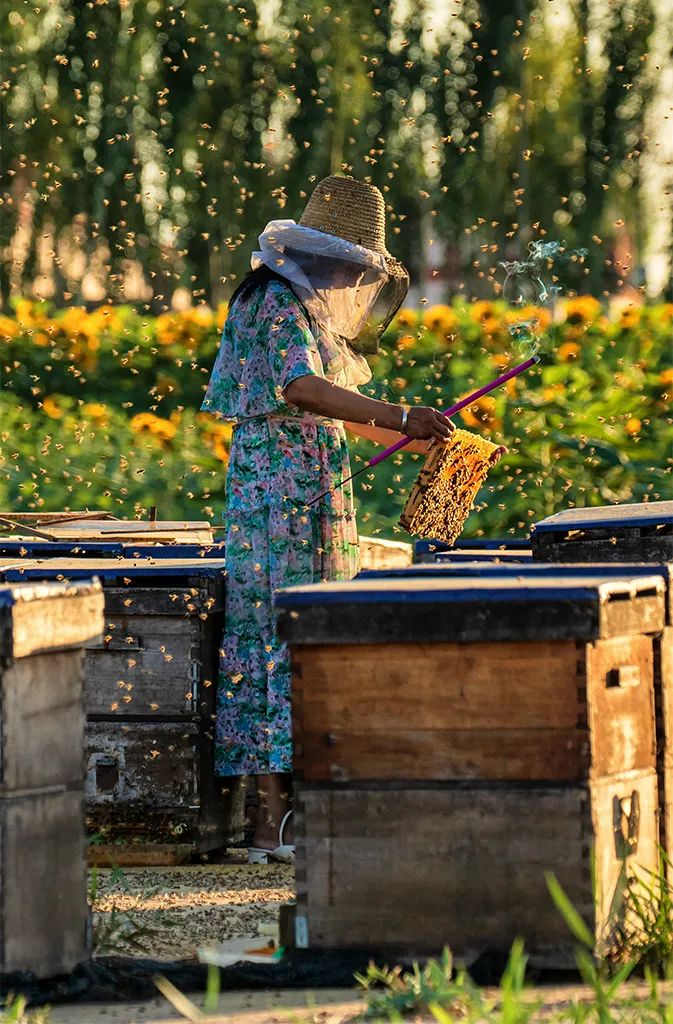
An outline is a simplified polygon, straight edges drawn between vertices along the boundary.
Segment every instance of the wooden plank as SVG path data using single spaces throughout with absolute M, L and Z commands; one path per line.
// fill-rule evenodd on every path
M 325 733 L 302 730 L 295 740 L 295 774 L 304 782 L 327 781 L 345 783 L 353 781 L 400 780 L 495 780 L 578 781 L 588 776 L 590 765 L 588 732 L 580 729 L 516 729 L 485 730 L 419 729 L 407 728 L 387 733 L 354 731 Z
M 305 919 L 309 948 L 326 949 L 349 947 L 435 954 L 448 944 L 458 957 L 485 950 L 508 951 L 515 936 L 523 937 L 528 952 L 553 966 L 568 966 L 573 942 L 546 889 L 545 872 L 552 870 L 598 940 L 602 933 L 601 915 L 614 893 L 615 873 L 620 864 L 613 832 L 639 796 L 638 844 L 628 861 L 629 868 L 656 866 L 656 772 L 632 772 L 591 786 L 453 786 L 426 788 L 296 787 L 297 915 Z M 599 902 L 595 909 L 592 896 L 589 850 L 594 837 L 598 846 Z M 621 811 L 614 826 L 615 806 Z
M 188 616 L 214 613 L 223 607 L 224 593 L 224 580 L 219 581 L 195 577 L 187 586 L 179 585 L 170 587 L 160 586 L 133 586 L 123 587 L 105 585 L 105 616 L 122 616 L 149 615 Z
M 458 957 L 474 949 L 508 950 L 516 934 L 525 936 L 527 950 L 534 952 L 540 943 L 569 947 L 568 933 L 549 896 L 543 871 L 554 870 L 575 904 L 590 920 L 591 888 L 582 827 L 583 788 L 535 789 L 471 789 L 317 790 L 301 787 L 295 837 L 297 845 L 298 911 L 306 915 L 310 948 L 365 947 L 435 953 L 448 944 Z
M 80 789 L 23 796 L 19 798 L 0 798 L 0 862 L 2 873 L 0 889 L 0 973 L 32 972 L 39 978 L 68 974 L 78 964 L 88 959 L 87 936 L 87 887 L 82 798 Z
M 597 641 L 586 648 L 586 686 L 591 742 L 591 763 L 593 776 L 604 776 L 635 769 L 656 768 L 655 719 L 653 675 L 653 644 L 651 638 L 630 636 Z
M 661 708 L 660 732 L 658 738 L 658 744 L 661 749 L 673 753 L 673 627 L 669 626 L 664 629 L 655 645 L 656 660 L 655 691 L 655 697 Z
M 4 622 L 0 624 L 0 653 L 5 660 L 22 658 L 43 651 L 80 647 L 87 642 L 99 639 L 102 633 L 103 617 L 103 594 L 99 584 L 92 582 L 65 586 L 61 584 L 12 584 L 7 589 L 11 591 L 11 602 L 0 615 Z
M 608 923 L 614 899 L 626 866 L 642 876 L 647 886 L 652 886 L 652 874 L 658 872 L 659 814 L 657 777 L 655 771 L 640 773 L 635 772 L 594 781 L 591 787 L 591 811 L 596 880 L 596 927 L 598 940 L 607 938 L 610 928 Z
M 194 723 L 152 722 L 132 723 L 116 722 L 90 722 L 87 731 L 87 777 L 86 786 L 87 804 L 144 805 L 157 808 L 166 807 L 198 806 L 199 779 L 198 768 L 198 725 Z
M 161 866 L 174 866 L 186 864 L 197 851 L 196 843 L 129 843 L 125 845 L 113 844 L 90 844 L 87 849 L 87 862 L 90 867 L 106 867 Z
M 170 628 L 158 636 L 130 634 L 132 643 L 121 649 L 87 649 L 85 653 L 86 703 L 88 715 L 115 714 L 122 716 L 188 714 L 197 711 L 198 687 L 193 672 L 199 669 L 199 645 L 189 633 L 171 637 Z M 168 626 L 179 621 L 163 617 L 162 621 Z M 198 642 L 198 618 L 192 630 Z
M 0 794 L 73 783 L 83 786 L 84 774 L 83 746 L 84 740 L 84 718 L 82 652 L 77 650 L 36 654 L 16 661 L 0 672 L 0 712 L 2 716 L 0 727 Z M 32 606 L 37 617 L 44 601 Z M 71 603 L 65 598 L 63 602 L 69 608 Z
M 397 643 L 393 646 L 348 644 L 336 646 L 294 647 L 292 657 L 294 687 L 303 707 L 299 726 L 326 731 L 353 728 L 374 733 L 411 727 L 421 729 L 575 728 L 579 717 L 577 665 L 582 656 L 574 641 L 559 642 L 518 643 L 432 644 Z

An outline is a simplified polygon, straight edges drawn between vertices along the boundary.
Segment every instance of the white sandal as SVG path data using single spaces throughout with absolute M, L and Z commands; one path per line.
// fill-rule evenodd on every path
M 295 848 L 294 844 L 283 844 L 283 838 L 284 832 L 287 821 L 293 812 L 289 809 L 284 816 L 280 824 L 278 837 L 279 841 L 279 845 L 273 850 L 268 850 L 263 848 L 251 847 L 248 850 L 248 864 L 267 864 L 271 861 L 278 861 L 286 863 L 293 863 L 295 855 Z

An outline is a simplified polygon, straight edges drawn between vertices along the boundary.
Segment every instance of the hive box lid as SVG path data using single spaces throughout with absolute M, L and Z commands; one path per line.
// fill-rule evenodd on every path
M 166 541 L 157 544 L 135 543 L 124 543 L 120 541 L 53 541 L 29 539 L 0 539 L 0 557 L 10 557 L 17 559 L 86 557 L 103 558 L 135 558 L 139 557 L 200 559 L 207 558 L 224 558 L 225 542 L 205 543 L 190 543 Z
M 653 575 L 624 580 L 595 576 L 568 578 L 560 575 L 543 577 L 453 578 L 358 579 L 348 582 L 288 588 L 275 595 L 280 638 L 294 644 L 383 644 L 407 642 L 470 642 L 571 639 L 586 641 L 611 636 L 656 632 L 664 626 L 664 582 L 661 576 Z
M 42 651 L 64 649 L 100 639 L 104 628 L 104 599 L 100 582 L 93 580 L 75 583 L 53 582 L 0 585 L 0 666 L 22 657 Z
M 391 578 L 400 580 L 414 576 L 427 579 L 450 577 L 492 578 L 496 577 L 529 578 L 561 577 L 566 578 L 594 578 L 598 575 L 605 579 L 631 579 L 635 577 L 660 575 L 666 584 L 666 620 L 668 624 L 673 624 L 673 563 L 660 564 L 646 563 L 570 563 L 533 562 L 524 564 L 498 563 L 481 559 L 481 554 L 476 560 L 461 562 L 449 561 L 443 553 L 437 555 L 435 562 L 403 568 L 362 569 L 357 579 Z
M 208 521 L 136 520 L 123 520 L 112 517 L 70 516 L 55 514 L 52 518 L 30 520 L 25 516 L 9 513 L 0 517 L 15 522 L 17 534 L 21 535 L 21 528 L 25 527 L 25 539 L 40 537 L 44 540 L 130 540 L 135 538 L 146 541 L 155 540 L 181 540 L 187 542 L 213 542 L 213 525 Z
M 38 580 L 77 580 L 90 579 L 95 576 L 109 583 L 117 581 L 122 585 L 125 579 L 136 583 L 151 581 L 157 584 L 167 583 L 170 579 L 192 577 L 222 578 L 225 570 L 224 559 L 181 559 L 149 556 L 144 559 L 119 558 L 113 560 L 109 558 L 59 558 L 19 562 L 15 559 L 0 559 L 0 579 L 7 581 Z
M 661 525 L 673 525 L 673 501 L 662 501 L 571 509 L 562 511 L 544 519 L 532 527 L 531 534 L 576 530 L 607 529 L 617 529 L 637 527 L 649 527 Z

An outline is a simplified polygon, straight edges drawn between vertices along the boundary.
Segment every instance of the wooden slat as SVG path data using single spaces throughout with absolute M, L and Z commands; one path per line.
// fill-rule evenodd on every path
M 157 722 L 147 723 L 90 722 L 87 731 L 87 777 L 86 790 L 88 807 L 94 804 L 111 805 L 115 808 L 122 805 L 146 805 L 152 808 L 198 806 L 198 726 L 191 723 Z
M 577 692 L 578 649 L 573 641 L 522 644 L 508 643 L 358 645 L 295 647 L 293 651 L 294 684 L 302 702 L 302 722 L 317 732 L 349 727 L 374 733 L 409 727 L 421 729 L 575 728 L 579 712 Z
M 71 647 L 80 647 L 87 642 L 99 639 L 102 634 L 104 598 L 100 585 L 96 583 L 81 583 L 66 587 L 61 585 L 39 584 L 12 585 L 11 589 L 16 598 L 11 608 L 4 611 L 11 614 L 11 623 L 6 627 L 6 637 L 11 630 L 11 646 L 2 652 L 5 658 L 19 659 L 41 651 L 60 650 Z M 4 648 L 5 642 L 0 636 L 0 643 Z
M 198 647 L 189 635 L 171 637 L 169 630 L 162 636 L 136 636 L 135 643 L 141 645 L 118 650 L 88 649 L 85 655 L 86 697 L 87 714 L 117 714 L 122 716 L 188 714 L 197 710 L 197 685 L 190 675 L 192 663 L 198 664 Z M 169 624 L 176 620 L 164 619 Z
M 295 644 L 330 644 L 421 643 L 501 641 L 586 640 L 659 631 L 665 620 L 664 585 L 660 576 L 624 579 L 559 578 L 447 578 L 391 580 L 371 579 L 296 587 L 277 592 L 278 630 L 282 640 Z
M 40 978 L 70 973 L 77 964 L 87 960 L 87 889 L 83 809 L 81 788 L 52 793 L 39 793 L 15 799 L 0 798 L 0 862 L 2 870 L 2 883 L 0 887 L 0 973 L 29 972 Z
M 0 795 L 25 790 L 76 783 L 82 788 L 84 777 L 83 743 L 84 739 L 84 718 L 82 652 L 77 650 L 37 654 L 17 660 L 0 673 L 0 712 L 2 716 L 0 751 Z M 43 602 L 32 606 L 37 617 Z M 39 629 L 39 618 L 34 627 Z
M 327 734 L 302 731 L 295 743 L 295 771 L 302 780 L 339 782 L 389 780 L 509 780 L 578 781 L 589 775 L 589 744 L 586 730 L 559 729 L 497 730 L 420 730 L 407 728 L 385 734 L 353 731 Z
M 592 773 L 597 776 L 605 776 L 634 769 L 655 768 L 656 762 L 655 721 L 653 675 L 653 644 L 650 636 L 614 638 L 586 645 L 586 678 L 591 748 Z

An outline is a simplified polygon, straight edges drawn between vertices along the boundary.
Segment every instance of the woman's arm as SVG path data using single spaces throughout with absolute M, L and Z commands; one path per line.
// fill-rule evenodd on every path
M 284 397 L 291 403 L 304 410 L 325 416 L 355 423 L 368 424 L 399 432 L 403 410 L 401 406 L 369 398 L 347 389 L 339 387 L 316 375 L 307 374 L 291 381 L 284 390 Z M 414 407 L 409 410 L 405 435 L 417 439 L 444 439 L 451 433 L 452 425 L 439 411 L 429 407 Z
M 390 430 L 370 424 L 360 424 L 345 420 L 344 425 L 349 432 L 383 446 L 388 447 L 406 437 L 398 431 Z M 413 440 L 406 444 L 403 450 L 405 453 L 426 455 L 430 449 L 432 442 L 427 440 Z

